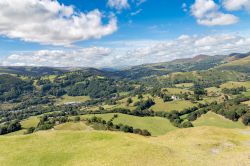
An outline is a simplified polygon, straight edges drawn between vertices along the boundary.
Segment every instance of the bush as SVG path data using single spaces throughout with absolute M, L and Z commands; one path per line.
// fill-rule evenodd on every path
M 30 129 L 29 127 L 25 133 L 26 134 L 30 134 L 34 132 L 35 131 L 35 127 L 30 127 Z
M 151 133 L 147 130 L 142 130 L 142 134 L 140 135 L 147 136 L 151 136 Z
M 244 115 L 242 119 L 242 122 L 246 125 L 250 126 L 250 113 L 245 115 Z
M 185 121 L 187 122 L 183 122 L 181 125 L 182 128 L 188 128 L 193 127 L 193 124 L 189 121 Z
M 121 131 L 128 133 L 133 133 L 133 127 L 126 125 L 125 125 L 121 127 Z
M 81 120 L 79 116 L 78 116 L 74 118 L 74 122 L 79 122 Z

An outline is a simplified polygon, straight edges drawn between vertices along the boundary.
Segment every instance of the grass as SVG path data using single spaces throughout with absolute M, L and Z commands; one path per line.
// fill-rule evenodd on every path
M 245 96 L 250 97 L 250 90 L 248 90 L 248 91 L 243 93 Z
M 208 112 L 208 113 L 199 118 L 195 121 L 193 123 L 194 126 L 212 126 L 224 128 L 237 128 L 241 129 L 246 128 L 242 122 L 238 121 L 239 122 L 234 122 L 225 118 L 224 117 L 219 115 L 212 112 Z
M 79 102 L 84 102 L 91 99 L 90 98 L 89 96 L 71 96 L 66 95 L 62 96 L 59 100 L 58 98 L 56 103 L 60 105 L 60 104 L 71 103 L 69 102 L 74 102 L 79 103 L 77 102 L 81 103 Z
M 168 132 L 176 129 L 167 119 L 158 117 L 139 117 L 128 115 L 122 114 L 118 114 L 118 118 L 116 118 L 113 122 L 114 124 L 118 124 L 120 123 L 126 125 L 133 126 L 133 128 L 146 129 L 154 136 L 162 135 L 167 133 Z M 107 121 L 111 119 L 112 118 L 114 114 L 100 114 L 102 115 L 97 115 L 95 116 L 100 117 Z M 85 115 L 81 117 L 85 119 L 88 118 L 93 117 L 93 115 Z
M 242 103 L 245 104 L 249 106 L 250 108 L 250 101 L 247 101 Z
M 149 166 L 153 165 L 162 166 L 170 165 L 172 166 L 187 165 L 201 166 L 224 165 L 230 166 L 239 165 L 249 165 L 249 158 L 250 148 L 249 144 L 250 137 L 249 130 L 224 129 L 208 127 L 196 127 L 198 128 L 182 129 L 170 132 L 163 136 L 146 138 L 138 135 L 121 133 L 122 132 L 94 131 L 90 132 L 78 131 L 45 131 L 23 136 L 13 136 L 9 137 L 5 136 L 0 136 L 0 158 L 1 166 L 15 166 L 20 165 L 35 166 L 39 165 L 68 166 L 85 166 L 106 165 L 133 166 L 140 165 Z
M 22 130 L 17 131 L 6 134 L 5 136 L 11 136 L 24 135 L 24 134 L 26 131 L 26 129 L 22 129 Z
M 228 82 L 224 84 L 223 83 L 220 87 L 223 89 L 224 88 L 235 88 L 243 86 L 247 88 L 248 89 L 250 89 L 250 82 L 234 82 L 230 81 L 232 82 Z
M 192 95 L 193 92 L 189 90 L 177 88 L 166 88 L 162 90 L 166 91 L 165 90 L 167 91 L 165 92 L 173 95 L 187 93 L 191 93 Z
M 221 89 L 216 87 L 209 87 L 211 88 L 206 88 L 208 95 L 209 96 L 216 96 L 221 95 Z
M 65 130 L 76 131 L 87 130 L 91 130 L 91 128 L 84 123 L 82 122 L 75 123 L 73 122 L 69 122 L 67 123 L 61 124 L 54 127 L 55 130 Z
M 18 104 L 14 103 L 0 103 L 0 108 L 5 109 L 12 109 Z
M 183 83 L 179 84 L 174 85 L 178 88 L 189 88 L 193 87 L 194 84 L 192 83 Z
M 192 102 L 184 100 L 177 100 L 169 102 L 164 102 L 163 100 L 159 98 L 155 98 L 154 100 L 156 104 L 150 108 L 155 111 L 166 111 L 168 112 L 173 110 L 180 111 L 186 108 L 189 108 L 194 106 L 197 105 L 192 103 Z
M 48 76 L 43 76 L 42 79 L 45 80 L 51 80 L 49 81 L 54 82 L 54 79 L 58 76 L 56 75 L 46 75 Z
M 25 120 L 21 121 L 21 125 L 23 129 L 27 129 L 31 127 L 36 127 L 37 126 L 39 122 L 39 119 L 36 115 L 35 117 L 31 117 Z
M 27 129 L 31 127 L 35 127 L 37 126 L 39 122 L 39 118 L 36 116 L 32 117 L 31 117 L 22 121 L 21 122 L 22 130 L 21 130 L 7 134 L 5 135 L 8 136 L 23 135 L 24 135 L 24 134 L 27 130 Z
M 132 110 L 133 110 L 137 107 L 133 105 L 135 104 L 135 103 L 141 100 L 137 98 L 139 97 L 138 96 L 135 96 L 131 97 L 131 98 L 133 102 L 134 103 L 132 103 L 129 105 L 127 105 L 127 103 L 128 97 L 118 101 L 116 105 L 102 105 L 103 108 L 110 110 L 110 109 L 119 108 L 126 108 Z M 144 94 L 143 97 L 142 101 L 143 100 L 147 100 L 149 98 L 153 98 L 152 96 L 148 94 Z M 93 110 L 98 110 L 98 107 L 96 107 L 96 109 L 94 108 Z

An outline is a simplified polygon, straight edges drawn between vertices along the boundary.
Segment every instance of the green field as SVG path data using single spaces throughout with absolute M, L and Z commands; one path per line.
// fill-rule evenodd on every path
M 17 131 L 6 134 L 5 136 L 13 136 L 20 135 L 24 135 L 26 131 L 26 129 L 22 129 L 22 130 Z
M 90 100 L 90 97 L 86 96 L 71 96 L 65 95 L 61 97 L 62 98 L 57 99 L 56 103 L 58 104 L 62 104 L 74 102 L 78 103 L 88 101 L 86 100 Z
M 193 125 L 197 127 L 198 126 L 211 126 L 225 128 L 237 128 L 241 129 L 246 128 L 242 122 L 238 121 L 239 122 L 234 122 L 225 118 L 224 117 L 219 115 L 212 112 L 208 112 L 208 113 L 202 116 L 195 121 L 194 120 Z
M 217 96 L 221 95 L 221 89 L 216 87 L 209 87 L 211 88 L 206 88 L 208 95 L 209 96 Z
M 22 121 L 21 122 L 22 130 L 16 131 L 5 135 L 9 136 L 22 135 L 24 135 L 28 128 L 32 127 L 36 127 L 37 126 L 39 122 L 39 118 L 35 116 L 33 117 L 31 117 Z
M 250 82 L 235 82 L 229 81 L 231 82 L 228 82 L 224 84 L 223 84 L 219 87 L 224 88 L 235 88 L 243 86 L 247 88 L 248 89 L 250 89 Z
M 41 77 L 41 79 L 46 80 L 51 80 L 49 81 L 54 82 L 54 79 L 58 76 L 56 75 L 49 75 Z
M 36 127 L 37 126 L 39 122 L 39 118 L 35 116 L 36 117 L 31 117 L 25 120 L 21 121 L 21 124 L 23 129 L 27 129 L 31 127 Z
M 163 136 L 149 138 L 137 135 L 118 132 L 100 131 L 93 131 L 89 132 L 83 131 L 48 131 L 38 132 L 34 134 L 21 136 L 0 136 L 0 160 L 1 166 L 19 166 L 23 165 L 32 166 L 45 166 L 49 165 L 58 166 L 88 166 L 105 165 L 109 166 L 113 165 L 126 166 L 150 166 L 154 165 L 159 166 L 178 166 L 182 165 L 206 166 L 222 165 L 233 166 L 237 165 L 248 166 L 250 161 L 249 157 L 250 149 L 249 143 L 250 137 L 250 130 L 241 130 L 223 129 L 207 127 L 196 127 L 198 128 L 182 129 L 176 130 Z
M 190 88 L 195 84 L 191 83 L 182 83 L 180 84 L 179 84 L 174 85 L 178 88 Z
M 134 103 L 132 103 L 129 105 L 127 105 L 127 103 L 128 97 L 125 98 L 118 101 L 117 100 L 117 104 L 115 105 L 102 105 L 102 107 L 108 110 L 116 108 L 126 108 L 132 110 L 133 110 L 137 107 L 133 105 L 135 104 L 135 103 L 140 101 L 142 99 L 138 99 L 138 96 L 135 96 L 131 97 L 131 98 L 133 102 Z M 143 97 L 142 101 L 143 100 L 147 100 L 149 98 L 153 98 L 152 96 L 148 94 L 144 94 Z M 92 110 L 98 110 L 98 107 L 96 107 Z
M 155 103 L 156 103 L 155 105 L 151 107 L 151 109 L 157 112 L 158 111 L 166 111 L 168 112 L 173 110 L 180 111 L 186 108 L 189 108 L 194 106 L 196 105 L 192 103 L 192 102 L 184 100 L 178 100 L 169 102 L 165 102 L 161 99 L 159 98 L 154 98 Z
M 176 94 L 191 93 L 192 94 L 194 92 L 186 89 L 176 88 L 166 88 L 162 90 L 169 94 L 176 95 Z
M 162 135 L 167 133 L 168 132 L 176 129 L 167 119 L 158 117 L 140 117 L 122 114 L 118 114 L 118 118 L 114 119 L 113 123 L 115 124 L 119 124 L 120 123 L 126 125 L 132 126 L 133 128 L 146 129 L 154 136 Z M 100 114 L 102 115 L 97 115 L 95 116 L 100 117 L 107 121 L 111 119 L 112 118 L 114 114 Z M 94 116 L 92 115 L 85 115 L 81 117 L 84 119 L 89 118 Z
M 249 106 L 250 108 L 250 101 L 247 101 L 242 103 L 245 104 Z
M 250 97 L 250 90 L 248 90 L 248 91 L 243 93 L 245 96 Z
M 91 130 L 92 130 L 91 127 L 87 126 L 85 123 L 81 122 L 73 123 L 75 122 L 67 122 L 69 123 L 65 123 L 55 126 L 54 129 L 57 130 L 63 130 L 76 131 Z

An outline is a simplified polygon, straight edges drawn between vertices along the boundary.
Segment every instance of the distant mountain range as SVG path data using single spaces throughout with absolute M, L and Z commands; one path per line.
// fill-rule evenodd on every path
M 145 64 L 131 67 L 124 69 L 103 68 L 99 69 L 93 68 L 85 68 L 81 67 L 73 68 L 68 68 L 46 67 L 0 67 L 0 73 L 18 74 L 22 74 L 30 76 L 37 76 L 58 74 L 62 74 L 66 72 L 75 71 L 85 71 L 89 73 L 95 74 L 112 76 L 128 78 L 133 79 L 139 79 L 145 77 L 152 76 L 156 75 L 157 76 L 168 74 L 174 72 L 184 72 L 195 71 L 206 70 L 214 68 L 214 69 L 227 70 L 234 70 L 246 73 L 250 73 L 250 52 L 248 53 L 233 53 L 229 55 L 215 55 L 217 56 L 199 55 L 192 58 L 178 59 L 168 62 L 157 63 L 149 64 Z

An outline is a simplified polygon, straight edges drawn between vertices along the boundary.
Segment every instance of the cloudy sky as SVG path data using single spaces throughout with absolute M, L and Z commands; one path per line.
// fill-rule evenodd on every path
M 0 65 L 7 66 L 44 66 L 67 67 L 123 67 L 145 63 L 162 62 L 169 61 L 174 59 L 192 57 L 201 54 L 214 55 L 227 54 L 235 52 L 250 52 L 250 0 L 0 0 Z

